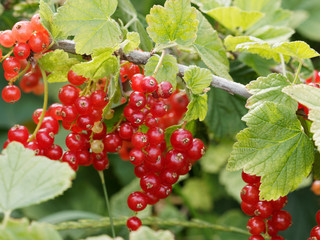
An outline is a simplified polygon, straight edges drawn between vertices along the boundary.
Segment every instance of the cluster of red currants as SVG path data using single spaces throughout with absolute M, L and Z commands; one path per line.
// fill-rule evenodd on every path
M 316 214 L 316 221 L 318 225 L 312 228 L 310 235 L 310 238 L 306 239 L 309 240 L 320 240 L 320 209 Z
M 269 201 L 261 201 L 259 198 L 260 177 L 252 175 L 242 172 L 242 178 L 244 182 L 249 183 L 241 190 L 241 208 L 246 215 L 253 216 L 248 220 L 247 227 L 248 231 L 253 235 L 248 240 L 262 240 L 266 239 L 260 234 L 265 234 L 271 237 L 271 240 L 285 240 L 282 236 L 277 235 L 279 231 L 283 231 L 287 229 L 291 224 L 291 215 L 287 211 L 281 210 L 287 203 L 287 196 L 278 198 L 280 199 Z
M 39 68 L 36 64 L 30 64 L 30 58 L 37 58 L 36 54 L 40 54 L 47 49 L 50 43 L 50 39 L 49 34 L 41 24 L 39 14 L 35 14 L 31 19 L 31 21 L 22 21 L 18 22 L 13 26 L 12 30 L 7 30 L 0 33 L 0 45 L 6 48 L 13 48 L 7 55 L 3 56 L 1 48 L 0 51 L 0 58 L 3 63 L 4 74 L 5 78 L 9 83 L 2 91 L 2 96 L 3 100 L 9 103 L 13 103 L 19 100 L 21 96 L 21 92 L 19 88 L 12 84 L 20 77 L 19 73 L 22 68 L 24 70 L 20 73 L 25 73 L 19 84 L 21 89 L 25 92 L 33 92 L 36 94 L 43 94 L 43 83 L 40 81 L 41 75 Z M 11 56 L 12 52 L 14 56 Z

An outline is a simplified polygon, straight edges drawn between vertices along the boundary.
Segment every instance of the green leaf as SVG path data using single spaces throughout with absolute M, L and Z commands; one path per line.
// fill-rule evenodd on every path
M 217 145 L 210 145 L 206 151 L 206 153 L 199 161 L 203 171 L 209 173 L 218 173 L 221 169 L 226 164 L 228 159 L 231 152 L 233 143 L 229 142 L 223 142 Z
M 97 49 L 93 50 L 92 59 L 92 60 L 88 62 L 84 62 L 77 64 L 72 67 L 72 70 L 79 75 L 81 75 L 87 78 L 94 79 L 98 79 L 117 74 L 120 69 L 119 63 L 118 59 L 114 56 L 112 55 L 114 51 L 114 48 L 103 48 L 101 49 Z
M 46 71 L 51 73 L 48 77 L 48 82 L 52 83 L 57 82 L 64 82 L 68 81 L 67 75 L 71 67 L 79 62 L 77 59 L 73 58 L 69 58 L 68 54 L 62 50 L 56 50 L 47 53 L 41 57 L 42 58 L 38 60 L 42 68 Z
M 270 44 L 260 39 L 254 37 L 242 36 L 237 37 L 229 36 L 224 40 L 224 43 L 227 49 L 231 51 L 248 52 L 260 55 L 262 57 L 268 59 L 273 59 L 278 62 L 281 62 L 281 59 L 279 53 L 277 53 L 275 49 L 272 48 Z M 284 61 L 288 62 L 290 58 L 288 56 L 284 56 Z
M 274 43 L 286 41 L 294 34 L 294 30 L 291 28 L 286 27 L 270 26 L 265 26 L 260 28 L 259 28 L 251 33 L 250 35 L 263 40 L 269 43 Z
M 241 119 L 247 112 L 246 108 L 244 107 L 246 102 L 244 99 L 238 96 L 230 94 L 220 89 L 212 88 L 208 94 L 208 113 L 206 117 L 206 123 L 209 129 L 214 135 L 214 139 L 219 140 L 226 138 L 231 138 L 233 139 L 236 133 L 245 128 L 245 123 Z
M 41 19 L 40 20 L 42 24 L 48 31 L 55 40 L 61 39 L 65 39 L 67 37 L 63 35 L 63 34 L 53 22 L 53 16 L 55 12 L 55 6 L 53 0 L 40 0 L 40 7 L 39 5 L 40 10 L 39 14 Z
M 299 84 L 301 85 L 297 85 L 289 86 L 283 89 L 284 90 L 282 91 L 295 100 L 311 109 L 308 115 L 308 118 L 313 121 L 313 122 L 310 129 L 313 134 L 313 138 L 318 149 L 320 152 L 320 96 L 320 89 L 303 84 Z
M 196 37 L 198 23 L 196 9 L 191 7 L 190 0 L 166 0 L 164 7 L 156 5 L 151 9 L 150 14 L 146 18 L 148 25 L 147 31 L 154 42 L 161 44 L 168 44 L 172 42 L 182 45 L 190 45 L 195 41 Z
M 44 223 L 32 222 L 30 226 L 29 221 L 30 220 L 28 220 L 24 218 L 22 219 L 9 219 L 9 220 L 6 225 L 5 228 L 0 228 L 0 240 L 16 240 L 20 239 L 27 240 L 62 240 L 61 236 L 59 234 L 51 225 Z
M 172 85 L 175 90 L 176 87 L 176 76 L 178 72 L 179 74 L 179 69 L 177 63 L 177 61 L 175 57 L 171 55 L 165 55 L 161 65 L 155 77 L 158 83 L 162 82 L 163 81 L 169 81 Z M 155 55 L 150 58 L 145 66 L 145 75 L 148 76 L 152 76 L 160 59 L 160 57 Z
M 260 12 L 256 11 L 244 11 L 237 7 L 219 7 L 221 8 L 216 8 L 205 13 L 212 17 L 224 26 L 229 29 L 233 31 L 238 31 L 238 28 L 240 31 L 244 31 L 248 29 L 252 26 L 264 16 L 264 14 Z
M 207 114 L 208 105 L 207 104 L 207 94 L 202 94 L 204 95 L 192 95 L 191 101 L 189 103 L 187 107 L 188 109 L 185 116 L 185 121 L 189 121 L 198 119 L 202 122 L 205 118 Z
M 247 173 L 261 176 L 260 197 L 266 200 L 276 199 L 289 193 L 297 188 L 304 178 L 308 176 L 311 170 L 314 159 L 313 150 L 313 144 L 304 133 L 300 123 L 296 116 L 294 111 L 284 105 L 276 104 L 272 102 L 265 102 L 252 110 L 242 119 L 246 121 L 248 128 L 240 132 L 237 136 L 238 142 L 235 144 L 226 169 L 233 171 L 243 169 Z
M 61 194 L 71 186 L 71 181 L 74 176 L 74 171 L 70 168 L 68 164 L 55 161 L 53 161 L 45 157 L 35 156 L 35 153 L 31 150 L 25 149 L 23 145 L 16 142 L 11 142 L 0 156 L 0 211 L 4 212 L 24 207 L 46 201 L 55 197 Z
M 185 183 L 182 189 L 182 193 L 184 196 L 188 201 L 193 208 L 205 211 L 209 211 L 213 208 L 213 203 L 212 194 L 210 190 L 210 185 L 205 180 L 197 178 L 193 178 L 185 181 Z
M 164 231 L 164 230 L 155 231 L 148 227 L 142 226 L 136 231 L 132 231 L 130 234 L 130 240 L 169 240 L 173 240 L 175 239 L 173 234 L 169 231 L 168 230 Z
M 228 79 L 232 79 L 228 72 L 229 72 L 229 63 L 226 52 L 221 40 L 219 39 L 218 34 L 212 27 L 210 23 L 206 19 L 198 10 L 197 13 L 197 19 L 199 20 L 199 24 L 198 28 L 197 37 L 193 45 L 199 54 L 203 62 L 217 75 Z
M 74 40 L 76 44 L 76 52 L 79 54 L 92 54 L 94 49 L 117 46 L 121 39 L 121 32 L 117 23 L 112 19 L 110 17 L 116 9 L 118 2 L 117 0 L 95 0 L 91 1 L 83 0 L 68 0 L 63 6 L 58 9 L 58 13 L 54 17 L 54 22 L 59 28 L 63 32 L 70 36 L 74 36 Z
M 136 11 L 130 0 L 122 0 L 118 2 L 118 6 L 113 18 L 116 19 L 118 18 L 122 20 L 124 24 L 128 23 L 128 22 L 133 19 L 137 19 L 130 25 L 129 29 L 132 31 L 138 32 L 139 33 L 141 42 L 140 43 L 140 48 L 145 51 L 149 51 L 153 48 L 153 44 L 145 29 L 145 28 L 139 19 Z
M 128 38 L 120 45 L 122 48 L 123 52 L 127 54 L 128 53 L 133 50 L 137 49 L 140 43 L 140 38 L 138 33 L 134 32 L 128 32 L 126 37 Z
M 288 55 L 295 58 L 302 59 L 306 59 L 316 57 L 320 54 L 313 49 L 306 43 L 302 41 L 295 41 L 293 42 L 285 42 L 281 44 L 277 47 L 275 48 L 277 52 L 286 55 Z
M 210 71 L 207 69 L 201 68 L 194 65 L 192 65 L 185 71 L 184 78 L 185 81 L 187 86 L 191 91 L 195 95 L 204 93 L 204 90 L 209 87 L 212 80 L 212 76 Z
M 271 74 L 266 77 L 261 77 L 256 80 L 251 82 L 246 86 L 249 92 L 254 95 L 248 99 L 246 107 L 247 106 L 250 110 L 264 103 L 269 101 L 275 103 L 286 105 L 289 108 L 294 112 L 297 108 L 297 103 L 281 91 L 283 88 L 290 85 L 290 84 L 284 76 L 280 74 Z
M 209 0 L 211 1 L 205 0 L 191 0 L 191 2 L 197 5 L 198 5 L 201 10 L 201 11 L 205 12 L 218 7 L 225 7 L 230 6 L 231 2 L 231 0 Z
M 234 5 L 246 11 L 259 11 L 264 12 L 272 10 L 274 10 L 280 7 L 281 3 L 281 1 L 277 0 L 235 0 L 234 3 Z
M 256 73 L 261 76 L 266 76 L 272 73 L 271 72 L 272 67 L 276 65 L 276 62 L 272 60 L 268 60 L 263 58 L 258 55 L 253 54 L 249 53 L 241 53 L 238 59 L 245 64 L 250 67 L 253 68 Z
M 4 11 L 4 8 L 2 4 L 0 4 L 0 14 L 1 16 Z
M 245 185 L 241 177 L 241 171 L 231 172 L 227 171 L 225 168 L 220 171 L 219 177 L 219 181 L 225 188 L 228 194 L 234 198 L 237 202 L 241 203 L 242 200 L 241 199 L 239 192 L 241 192 L 241 190 Z

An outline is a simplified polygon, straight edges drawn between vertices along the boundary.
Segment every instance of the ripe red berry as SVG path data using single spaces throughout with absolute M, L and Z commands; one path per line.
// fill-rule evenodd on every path
M 118 129 L 119 136 L 124 140 L 130 140 L 133 134 L 133 128 L 130 123 L 126 122 L 125 122 L 121 124 Z
M 26 59 L 30 54 L 30 48 L 28 44 L 26 43 L 21 42 L 17 43 L 13 49 L 14 56 L 18 59 Z
M 19 72 L 21 68 L 21 64 L 17 58 L 13 57 L 7 57 L 3 62 L 3 67 L 4 71 L 10 74 L 17 74 Z
M 165 159 L 165 165 L 167 169 L 170 169 L 176 171 L 183 168 L 183 167 L 188 164 L 186 155 L 182 152 L 173 149 L 168 152 L 167 153 Z
M 172 185 L 177 182 L 179 178 L 179 174 L 176 172 L 172 170 L 166 169 L 162 171 L 159 176 L 161 183 L 165 185 Z
M 247 228 L 250 233 L 254 235 L 259 235 L 261 233 L 265 232 L 266 228 L 265 222 L 264 222 L 263 218 L 259 217 L 253 217 L 249 219 L 247 223 Z
M 249 216 L 251 216 L 255 215 L 256 206 L 255 204 L 251 204 L 247 203 L 244 201 L 242 201 L 241 204 L 241 208 L 244 213 Z
M 172 186 L 168 185 L 161 184 L 158 188 L 158 189 L 155 190 L 155 196 L 160 199 L 162 199 L 166 198 L 171 194 L 172 190 Z
M 29 132 L 27 128 L 25 126 L 19 125 L 14 125 L 8 132 L 8 138 L 10 142 L 15 141 L 19 142 L 23 144 L 27 142 L 29 136 Z
M 150 173 L 144 176 L 140 179 L 140 185 L 142 190 L 146 192 L 155 192 L 155 191 L 160 185 L 160 180 L 158 176 L 153 173 Z
M 157 90 L 157 84 L 158 86 L 156 79 L 150 76 L 146 76 L 148 77 L 144 77 L 142 83 L 141 82 L 141 87 L 144 93 L 151 93 Z
M 39 83 L 40 78 L 38 74 L 36 73 L 28 72 L 30 73 L 25 74 L 22 78 L 19 84 L 21 88 L 24 92 L 31 92 Z
M 36 13 L 38 14 L 33 15 L 31 19 L 31 25 L 33 30 L 39 32 L 46 32 L 46 30 L 42 25 L 40 21 L 40 14 Z
M 58 145 L 55 144 L 53 145 L 49 148 L 45 150 L 45 157 L 46 155 L 49 159 L 53 160 L 57 160 L 61 159 L 62 155 L 63 155 L 63 151 L 61 147 Z
M 145 149 L 144 149 L 147 155 L 146 161 L 147 159 L 147 161 L 155 163 L 155 162 L 160 160 L 161 158 L 161 149 L 157 146 L 148 145 Z
M 66 146 L 72 151 L 79 151 L 83 149 L 85 144 L 84 136 L 78 133 L 69 133 L 66 138 L 65 143 L 66 141 Z
M 91 165 L 92 161 L 90 160 L 93 160 L 90 155 L 90 152 L 86 150 L 80 150 L 82 151 L 78 151 L 76 152 L 78 163 L 79 165 L 83 166 L 87 166 Z
M 137 132 L 133 134 L 131 140 L 132 144 L 137 148 L 141 149 L 145 147 L 146 145 L 147 147 L 148 142 L 149 142 L 147 134 L 141 132 Z
M 259 199 L 259 189 L 254 185 L 247 185 L 243 187 L 241 191 L 241 199 L 246 202 L 251 204 L 255 204 L 258 203 Z
M 102 90 L 97 90 L 93 92 L 90 97 L 90 100 L 93 108 L 98 109 L 102 109 L 108 104 L 109 100 L 107 96 L 107 93 Z
M 33 33 L 30 38 L 28 43 L 30 47 L 33 52 L 39 53 L 43 51 L 49 46 L 50 42 L 49 36 L 42 32 L 35 32 L 37 33 Z
M 109 133 L 111 134 L 107 134 L 103 140 L 104 146 L 105 151 L 112 153 L 116 152 L 120 150 L 122 145 L 122 141 L 120 137 L 116 134 L 114 133 Z
M 311 231 L 310 236 L 313 240 L 314 237 L 315 239 L 316 240 L 320 239 L 320 227 L 319 225 L 314 227 L 313 227 Z
M 154 128 L 149 128 L 148 132 L 147 130 L 147 134 L 150 144 L 153 145 L 157 145 L 163 142 L 165 137 L 165 133 L 163 129 L 159 127 L 152 127 Z
M 189 149 L 188 147 L 187 154 L 188 158 L 194 161 L 196 161 L 200 159 L 205 153 L 205 148 L 204 144 L 200 139 L 196 138 L 194 138 L 192 144 L 192 145 Z
M 283 231 L 287 229 L 291 224 L 292 222 L 290 213 L 286 211 L 282 210 L 276 212 L 274 212 L 272 216 L 271 221 L 275 228 L 279 230 L 279 231 Z
M 164 81 L 159 84 L 158 83 L 157 89 L 157 93 L 159 97 L 164 98 L 168 98 L 172 95 L 173 91 L 173 88 L 171 83 L 167 81 Z
M 94 119 L 90 116 L 92 115 L 80 115 L 77 119 L 76 124 L 78 127 L 84 131 L 86 131 L 91 130 L 94 124 Z
M 67 77 L 69 82 L 74 85 L 78 86 L 83 84 L 87 79 L 84 77 L 80 75 L 78 75 L 74 72 L 71 69 L 68 73 Z
M 109 160 L 107 156 L 103 157 L 104 158 L 97 160 L 99 159 L 95 158 L 94 157 L 93 162 L 92 164 L 94 168 L 98 171 L 102 171 L 108 168 L 109 166 Z
M 318 212 L 317 210 L 316 217 L 316 221 L 319 226 L 320 224 L 320 209 Z
M 6 30 L 0 33 L 0 45 L 2 45 L 4 47 L 9 48 L 13 46 L 15 44 L 16 40 L 14 36 L 13 35 L 11 30 Z
M 185 129 L 178 129 L 173 132 L 170 138 L 170 141 L 174 149 L 181 151 L 187 151 L 192 145 L 193 141 L 193 137 L 190 131 L 189 131 Z
M 158 101 L 154 103 L 153 103 L 151 107 L 150 112 L 154 117 L 163 117 L 167 112 L 168 108 L 166 104 L 162 101 Z
M 48 109 L 48 112 L 50 116 L 57 120 L 62 120 L 62 113 L 63 105 L 59 103 L 54 103 L 50 105 Z
M 59 93 L 59 95 L 58 95 L 61 102 L 62 103 L 65 105 L 72 105 L 79 96 L 79 89 L 74 86 L 70 85 L 65 85 L 64 87 L 60 88 Z
M 145 166 L 146 165 L 142 164 L 138 166 L 137 166 L 134 168 L 134 172 L 136 176 L 136 177 L 140 178 L 147 174 L 149 171 Z
M 27 42 L 30 38 L 32 34 L 33 30 L 30 22 L 28 21 L 19 21 L 13 26 L 12 31 L 13 36 L 16 40 L 18 42 Z
M 4 87 L 2 91 L 2 97 L 5 102 L 10 103 L 14 103 L 19 100 L 21 96 L 21 92 L 19 88 L 17 86 L 13 85 L 9 85 L 5 87 Z
M 141 227 L 142 223 L 140 219 L 136 217 L 132 217 L 128 219 L 127 222 L 127 226 L 130 231 L 135 231 L 139 229 Z
M 273 237 L 269 240 L 285 240 L 284 237 L 277 235 L 275 236 L 271 236 Z M 312 240 L 314 240 L 313 238 Z
M 155 193 L 150 192 L 146 192 L 145 195 L 147 200 L 147 204 L 149 205 L 153 205 L 155 204 L 160 200 L 156 197 Z
M 53 145 L 54 141 L 54 133 L 52 132 L 50 132 L 46 129 L 41 129 L 37 132 L 36 137 L 36 139 L 40 148 L 42 149 L 46 149 L 51 147 Z
M 78 113 L 76 107 L 73 105 L 66 105 L 68 106 L 63 106 L 61 110 L 61 114 L 62 120 L 66 122 L 70 122 L 70 123 L 76 120 L 76 119 L 78 115 Z
M 260 235 L 254 235 L 250 236 L 248 240 L 264 240 L 265 238 Z
M 272 214 L 274 209 L 273 208 L 272 203 L 267 201 L 260 201 L 256 204 L 256 208 L 254 212 L 256 216 L 259 216 L 265 219 L 269 218 Z
M 130 194 L 128 198 L 127 203 L 130 209 L 134 211 L 141 211 L 146 208 L 147 204 L 146 197 L 144 193 L 140 192 L 134 192 Z
M 274 211 L 278 211 L 282 209 L 285 205 L 286 207 L 287 201 L 288 203 L 287 198 L 287 196 L 283 196 L 285 197 L 280 197 L 280 198 L 276 200 L 272 200 L 271 203 L 273 207 Z
M 54 118 L 50 116 L 48 116 L 44 118 L 42 123 L 40 127 L 40 129 L 45 129 L 49 131 L 49 132 L 53 132 L 56 135 L 58 133 L 59 129 L 59 124 L 58 120 L 57 120 Z
M 130 152 L 129 155 L 129 159 L 131 163 L 137 166 L 141 165 L 144 161 L 146 156 L 145 157 L 145 153 L 142 150 L 137 148 L 133 148 Z
M 260 182 L 261 177 L 253 175 L 248 174 L 243 171 L 242 172 L 242 177 L 243 181 L 249 184 L 254 184 Z
M 77 171 L 79 166 L 76 152 L 70 151 L 68 151 L 64 153 L 62 158 L 62 162 L 64 162 L 68 163 L 71 168 L 75 171 Z
M 140 74 L 135 74 L 131 79 L 131 87 L 133 91 L 143 92 L 142 86 L 143 78 L 144 80 L 144 75 Z
M 78 114 L 83 115 L 89 115 L 92 110 L 91 102 L 89 98 L 87 97 L 81 96 L 83 97 L 79 97 L 75 100 L 74 104 L 77 109 Z

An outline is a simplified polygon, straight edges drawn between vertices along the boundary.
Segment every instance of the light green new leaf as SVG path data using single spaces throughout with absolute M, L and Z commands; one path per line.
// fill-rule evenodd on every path
M 226 7 L 230 6 L 231 2 L 231 0 L 209 0 L 211 1 L 205 0 L 191 0 L 191 2 L 197 5 L 198 5 L 201 10 L 201 11 L 205 12 L 213 9 L 219 7 Z
M 198 10 L 197 13 L 197 19 L 199 20 L 199 24 L 198 28 L 197 37 L 193 45 L 199 54 L 203 62 L 217 75 L 228 79 L 232 79 L 228 72 L 229 72 L 229 63 L 226 52 L 221 40 L 219 39 L 218 34 L 212 27 L 210 23 L 206 19 Z
M 61 194 L 71 186 L 71 181 L 74 176 L 74 171 L 70 168 L 68 164 L 54 161 L 42 156 L 35 156 L 35 153 L 31 150 L 25 149 L 23 145 L 16 142 L 11 142 L 0 156 L 0 211 L 4 212 L 24 207 L 42 202 L 53 198 Z
M 227 49 L 231 51 L 248 52 L 260 55 L 262 57 L 268 59 L 273 59 L 278 62 L 282 61 L 281 60 L 279 53 L 274 50 L 269 43 L 266 42 L 260 39 L 254 37 L 242 36 L 237 37 L 229 36 L 224 40 L 224 43 Z M 288 62 L 290 58 L 289 57 L 285 55 L 284 58 L 285 61 Z
M 0 15 L 2 15 L 4 11 L 4 8 L 2 4 L 0 4 Z
M 173 240 L 175 239 L 174 234 L 167 230 L 165 231 L 163 230 L 155 231 L 148 227 L 142 226 L 136 231 L 132 231 L 130 234 L 130 240 L 169 240 Z
M 246 11 L 254 11 L 269 12 L 278 8 L 280 8 L 281 4 L 281 1 L 277 0 L 235 0 L 234 3 L 234 5 Z
M 248 99 L 246 107 L 247 106 L 250 110 L 268 101 L 275 103 L 286 105 L 289 108 L 294 112 L 297 108 L 297 103 L 293 99 L 282 92 L 283 88 L 290 85 L 290 84 L 287 80 L 283 75 L 274 73 L 269 75 L 266 77 L 260 77 L 256 80 L 251 82 L 246 86 L 249 92 L 254 95 Z
M 195 41 L 196 37 L 198 23 L 196 9 L 191 6 L 190 0 L 166 0 L 164 7 L 156 5 L 151 9 L 150 14 L 146 18 L 148 24 L 147 31 L 155 43 L 162 44 L 167 44 L 173 42 L 182 45 L 190 45 Z
M 94 0 L 90 1 L 86 0 L 68 0 L 63 6 L 58 9 L 58 13 L 54 17 L 54 22 L 59 28 L 63 32 L 70 36 L 75 36 L 74 40 L 76 44 L 76 52 L 79 54 L 91 54 L 94 49 L 117 46 L 121 39 L 121 32 L 117 22 L 110 18 L 116 9 L 118 2 L 117 0 Z
M 308 118 L 313 121 L 313 122 L 310 129 L 313 134 L 313 138 L 318 149 L 320 152 L 320 89 L 303 84 L 298 85 L 290 86 L 289 86 L 283 89 L 283 92 L 287 94 L 294 99 L 304 105 L 311 109 L 309 113 Z
M 52 83 L 57 82 L 64 82 L 68 81 L 67 75 L 71 67 L 79 62 L 77 59 L 73 58 L 69 58 L 68 54 L 62 50 L 57 50 L 46 53 L 41 59 L 39 59 L 39 62 L 42 68 L 46 71 L 51 73 L 48 77 L 48 82 Z
M 22 219 L 10 219 L 7 223 L 5 228 L 0 228 L 0 240 L 16 240 L 20 239 L 27 240 L 62 240 L 62 239 L 58 232 L 50 225 L 45 223 L 33 222 L 29 225 L 29 220 L 28 220 L 24 218 Z
M 120 45 L 124 53 L 126 53 L 126 54 L 138 48 L 140 44 L 140 38 L 138 33 L 136 32 L 128 32 L 126 37 L 128 38 Z
M 39 11 L 40 16 L 40 20 L 42 24 L 48 31 L 55 40 L 67 38 L 63 34 L 53 22 L 53 16 L 55 12 L 55 8 L 54 3 L 52 0 L 40 0 L 40 6 L 39 4 L 40 13 Z
M 286 42 L 281 44 L 277 47 L 275 47 L 275 50 L 279 53 L 290 56 L 295 58 L 302 59 L 307 59 L 319 56 L 319 53 L 317 52 L 313 49 L 306 43 L 302 41 L 295 41 L 293 42 Z
M 252 26 L 264 16 L 264 14 L 260 12 L 256 11 L 244 11 L 237 7 L 219 7 L 221 8 L 216 8 L 205 13 L 212 17 L 227 28 L 234 31 L 244 31 L 251 27 Z
M 186 113 L 185 118 L 184 120 L 189 121 L 198 119 L 202 122 L 205 118 L 207 114 L 208 105 L 207 104 L 207 94 L 202 94 L 204 95 L 192 95 L 191 101 L 189 103 L 187 107 L 188 109 Z
M 269 43 L 274 43 L 286 41 L 294 34 L 294 30 L 291 28 L 285 27 L 269 26 L 265 26 L 261 28 L 259 28 L 251 33 L 250 35 L 263 40 Z
M 169 81 L 172 85 L 175 90 L 176 86 L 176 76 L 179 71 L 176 58 L 174 56 L 170 55 L 165 55 L 161 65 L 155 77 L 158 83 L 162 82 L 163 81 Z M 161 58 L 155 55 L 150 58 L 145 66 L 144 72 L 145 71 L 145 76 L 152 76 L 160 59 Z
M 94 50 L 92 56 L 92 60 L 88 62 L 84 62 L 77 64 L 72 67 L 72 70 L 79 75 L 81 75 L 87 78 L 94 79 L 98 79 L 106 77 L 110 75 L 114 75 L 118 72 L 120 68 L 118 59 L 114 56 L 112 55 L 115 49 L 111 48 L 101 48 L 103 49 L 98 49 Z
M 265 102 L 252 110 L 242 119 L 246 121 L 248 128 L 240 132 L 237 136 L 238 141 L 234 146 L 226 169 L 233 171 L 243 169 L 247 173 L 261 176 L 260 197 L 266 200 L 276 199 L 289 193 L 297 188 L 304 178 L 308 176 L 311 170 L 314 159 L 313 148 L 313 144 L 304 133 L 300 123 L 296 116 L 294 111 L 284 105 L 277 104 L 272 102 Z
M 185 71 L 184 78 L 185 81 L 187 86 L 191 91 L 195 95 L 204 93 L 204 89 L 205 89 L 210 86 L 211 80 L 212 82 L 212 77 L 211 73 L 208 69 L 202 68 L 192 65 Z

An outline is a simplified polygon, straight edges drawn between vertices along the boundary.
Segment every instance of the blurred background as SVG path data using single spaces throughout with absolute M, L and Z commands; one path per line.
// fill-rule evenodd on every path
M 248 217 L 243 214 L 240 207 L 240 190 L 244 185 L 239 172 L 231 173 L 224 170 L 236 133 L 246 126 L 240 119 L 247 111 L 245 107 L 245 99 L 238 96 L 233 96 L 219 89 L 211 89 L 209 96 L 209 109 L 205 123 L 198 123 L 200 136 L 208 145 L 207 154 L 195 165 L 187 178 L 176 185 L 171 196 L 165 200 L 160 201 L 155 207 L 146 209 L 138 216 L 147 216 L 154 215 L 164 219 L 171 218 L 185 219 L 196 218 L 228 226 L 235 226 L 245 229 Z M 53 223 L 86 218 L 96 219 L 107 215 L 101 184 L 97 172 L 91 167 L 81 167 L 72 187 L 62 196 L 48 202 L 14 212 L 15 217 L 25 216 L 31 219 Z M 293 218 L 293 226 L 281 234 L 287 239 L 294 240 L 307 239 L 312 227 L 316 225 L 315 214 L 320 207 L 320 198 L 314 195 L 310 188 L 312 180 L 308 178 L 300 188 L 288 196 L 289 203 L 284 209 L 290 212 Z M 131 216 L 132 213 L 127 206 L 127 195 L 139 188 L 139 182 L 133 172 L 133 165 L 120 159 L 118 155 L 110 155 L 110 169 L 105 171 L 107 187 L 111 197 L 111 203 L 114 216 Z M 320 52 L 320 0 L 282 0 L 283 8 L 293 10 L 292 25 L 297 31 L 291 40 L 302 40 L 307 42 L 311 47 Z M 32 114 L 35 109 L 42 107 L 43 97 L 30 94 L 22 94 L 21 99 L 14 105 L 5 103 L 1 98 L 0 103 L 0 147 L 7 140 L 7 130 L 15 124 L 23 124 L 31 130 L 36 126 L 32 120 Z M 11 29 L 15 22 L 25 18 L 30 18 L 38 9 L 38 0 L 21 1 L 17 0 L 0 0 L 0 30 Z M 175 233 L 176 239 L 193 240 L 244 240 L 248 238 L 244 235 L 207 230 L 190 229 L 179 227 L 168 228 Z M 257 77 L 257 73 L 242 62 L 238 60 L 231 62 L 231 74 L 234 80 L 245 84 Z M 145 15 L 149 13 L 151 7 L 155 4 L 163 5 L 164 0 L 131 0 L 139 15 L 141 22 L 145 24 Z M 111 234 L 107 229 L 88 229 L 84 230 L 70 230 L 62 232 L 65 240 L 80 239 L 90 235 L 97 235 L 101 233 Z M 58 90 L 64 84 L 50 84 L 50 103 L 59 102 L 57 95 Z M 57 144 L 65 147 L 64 140 L 67 132 L 62 129 L 56 139 Z M 126 226 L 116 230 L 119 236 L 127 237 L 128 232 Z M 3 71 L 0 67 L 0 88 L 2 89 L 7 83 L 3 76 Z M 315 69 L 320 70 L 319 58 L 314 60 Z M 64 1 L 55 1 L 60 4 Z

